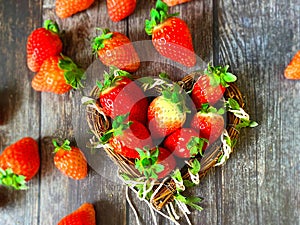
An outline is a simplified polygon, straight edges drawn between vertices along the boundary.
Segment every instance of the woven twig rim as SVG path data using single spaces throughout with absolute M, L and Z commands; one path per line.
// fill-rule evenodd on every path
M 87 120 L 89 127 L 98 140 L 106 131 L 110 129 L 111 122 L 109 117 L 105 113 L 97 101 L 87 105 L 86 110 Z M 201 168 L 199 172 L 199 179 L 203 178 L 210 169 L 215 166 L 222 154 L 222 149 L 220 141 L 213 144 L 209 149 L 205 151 L 203 157 L 198 160 L 200 160 Z M 121 173 L 125 173 L 133 177 L 140 177 L 141 175 L 135 168 L 134 161 L 114 152 L 114 150 L 109 146 L 103 146 L 103 148 L 111 159 L 119 168 Z M 174 195 L 176 192 L 176 183 L 171 179 L 169 179 L 154 197 L 151 203 L 156 209 L 160 210 L 168 203 L 174 201 Z M 227 125 L 226 129 L 231 140 L 238 139 L 239 131 L 234 126 L 240 123 L 240 119 L 230 112 L 227 112 Z M 244 105 L 243 96 L 235 84 L 231 83 L 227 88 L 224 94 L 225 99 L 232 98 L 236 100 L 243 109 Z M 192 88 L 195 78 L 198 74 L 194 73 L 186 76 L 181 80 L 176 82 L 186 90 L 190 90 Z M 100 94 L 100 90 L 96 85 L 90 93 L 91 98 L 97 99 Z M 182 176 L 184 180 L 189 179 L 190 181 L 190 174 L 186 171 Z

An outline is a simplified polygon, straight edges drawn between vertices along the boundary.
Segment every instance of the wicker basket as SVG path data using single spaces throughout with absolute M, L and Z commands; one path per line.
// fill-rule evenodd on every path
M 87 121 L 90 128 L 96 138 L 100 138 L 111 126 L 110 119 L 105 114 L 99 104 L 94 102 L 86 106 Z M 202 157 L 198 159 L 201 165 L 201 168 L 199 174 L 199 179 L 203 178 L 210 169 L 215 166 L 223 152 L 220 139 L 207 149 Z M 160 210 L 168 203 L 172 202 L 174 199 L 174 195 L 176 192 L 176 183 L 171 179 L 167 180 L 151 200 L 151 204 L 158 210 Z M 104 149 L 108 155 L 118 166 L 121 172 L 128 174 L 133 177 L 141 177 L 140 173 L 135 168 L 134 161 L 123 156 L 115 153 L 113 149 L 108 146 L 104 146 Z M 227 112 L 227 125 L 226 129 L 230 138 L 235 140 L 238 138 L 239 132 L 234 126 L 240 123 L 240 119 L 230 112 Z M 227 89 L 224 95 L 225 99 L 232 98 L 236 100 L 242 108 L 244 105 L 243 98 L 241 93 L 235 84 L 231 84 Z M 195 73 L 186 76 L 181 80 L 176 83 L 186 90 L 190 90 L 192 87 L 194 82 L 199 74 Z M 99 97 L 100 91 L 97 85 L 90 94 L 92 98 L 96 99 Z M 181 171 L 184 180 L 191 179 L 189 173 L 187 172 L 187 168 L 183 167 Z M 158 184 L 153 189 L 157 188 Z

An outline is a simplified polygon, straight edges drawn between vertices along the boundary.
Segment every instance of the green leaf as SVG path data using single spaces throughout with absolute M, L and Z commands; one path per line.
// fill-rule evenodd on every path
M 184 181 L 183 180 L 181 173 L 179 169 L 176 169 L 171 176 L 171 178 L 172 178 L 180 182 Z
M 231 73 L 228 72 L 224 74 L 223 78 L 227 83 L 231 82 L 235 82 L 237 79 L 237 77 Z
M 235 99 L 231 98 L 229 98 L 228 101 L 230 108 L 234 110 L 239 110 L 240 109 L 240 105 L 239 104 Z
M 199 172 L 201 168 L 200 162 L 196 159 L 194 159 L 191 163 L 191 168 L 189 169 L 190 171 L 193 175 L 197 175 Z
M 103 33 L 99 36 L 93 38 L 92 43 L 92 48 L 94 53 L 97 53 L 97 51 L 104 48 L 105 46 L 104 42 L 107 40 L 111 39 L 113 36 L 113 32 L 110 32 L 109 29 L 105 29 L 97 28 L 97 30 L 101 30 L 102 32 Z
M 7 187 L 11 187 L 17 190 L 27 190 L 28 188 L 26 184 L 26 177 L 22 175 L 20 175 L 14 174 L 11 168 L 9 168 L 5 170 L 1 169 L 0 172 L 0 185 L 2 185 Z
M 59 28 L 57 23 L 52 21 L 53 20 L 45 20 L 44 24 L 43 25 L 44 28 L 54 33 L 59 35 Z
M 190 188 L 196 186 L 194 183 L 189 180 L 184 180 L 183 183 L 186 188 Z

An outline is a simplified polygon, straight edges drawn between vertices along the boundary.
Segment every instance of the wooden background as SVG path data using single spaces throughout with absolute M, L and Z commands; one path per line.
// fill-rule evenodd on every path
M 194 225 L 229 225 L 233 224 L 266 225 L 300 225 L 300 219 L 300 127 L 300 82 L 286 80 L 283 75 L 284 68 L 300 47 L 300 0 L 192 0 L 191 2 L 171 8 L 172 13 L 178 11 L 191 29 L 196 53 L 206 61 L 212 61 L 216 64 L 229 64 L 232 72 L 238 75 L 238 84 L 244 94 L 249 114 L 261 125 L 257 128 L 243 130 L 235 152 L 224 167 L 213 169 L 193 192 L 204 198 L 201 206 L 205 208 L 202 212 L 193 211 L 190 217 Z M 14 0 L 10 1 L 0 0 L 0 151 L 10 144 L 25 136 L 31 136 L 39 141 L 41 157 L 41 168 L 39 173 L 29 184 L 30 190 L 17 192 L 0 187 L 0 225 L 49 225 L 54 224 L 85 202 L 93 203 L 97 213 L 97 225 L 136 225 L 133 214 L 126 203 L 123 186 L 103 178 L 90 167 L 88 179 L 76 182 L 64 176 L 54 167 L 51 143 L 52 136 L 73 139 L 76 128 L 71 121 L 81 122 L 74 112 L 80 108 L 75 100 L 80 93 L 73 92 L 60 96 L 48 93 L 38 93 L 32 89 L 30 83 L 34 74 L 26 68 L 26 45 L 27 37 L 33 29 L 40 27 L 45 19 L 54 19 L 65 32 L 63 39 L 65 43 L 64 52 L 85 69 L 96 59 L 90 51 L 90 40 L 95 34 L 95 27 L 106 27 L 127 34 L 132 41 L 149 40 L 143 29 L 144 19 L 148 17 L 150 8 L 154 6 L 154 1 L 139 0 L 134 14 L 127 19 L 118 23 L 111 22 L 107 14 L 105 0 L 96 0 L 91 8 L 70 18 L 61 20 L 56 17 L 54 10 L 55 0 Z M 145 205 L 135 199 L 134 204 L 138 207 L 143 224 L 154 224 L 150 219 L 150 213 Z M 158 224 L 173 224 L 163 219 L 158 218 Z

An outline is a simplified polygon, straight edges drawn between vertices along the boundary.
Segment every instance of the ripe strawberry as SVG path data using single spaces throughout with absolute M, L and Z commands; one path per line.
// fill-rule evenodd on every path
M 236 76 L 228 72 L 227 71 L 229 67 L 229 66 L 222 67 L 220 66 L 213 67 L 213 66 L 208 65 L 208 68 L 204 71 L 204 75 L 200 76 L 199 78 L 194 85 L 191 95 L 191 97 L 197 109 L 201 108 L 202 104 L 207 103 L 211 104 L 209 105 L 213 105 L 216 103 L 222 98 L 224 93 L 226 89 L 229 85 L 227 83 L 236 81 Z
M 66 139 L 62 146 L 58 146 L 57 142 L 53 139 L 53 144 L 55 147 L 54 153 L 55 153 L 54 159 L 54 163 L 57 168 L 64 174 L 67 176 L 76 180 L 83 179 L 87 176 L 87 162 L 85 157 L 81 150 L 79 148 L 70 146 L 70 142 Z
M 207 139 L 209 144 L 212 144 L 220 137 L 223 132 L 224 128 L 225 125 L 223 116 L 219 114 L 221 110 L 218 112 L 215 108 L 211 107 L 208 106 L 208 104 L 204 104 L 201 111 L 200 111 L 196 114 L 192 120 L 191 124 L 192 128 L 200 130 L 199 131 L 199 137 Z
M 128 114 L 126 115 L 122 115 L 116 117 L 112 124 L 112 129 L 108 131 L 102 136 L 101 141 L 104 143 L 110 142 L 108 143 L 113 147 L 115 152 L 126 157 L 131 158 L 138 158 L 139 156 L 138 151 L 137 153 L 136 148 L 144 148 L 145 146 L 152 147 L 152 141 L 148 129 L 141 123 L 137 121 L 132 121 L 125 123 L 126 119 L 127 121 Z
M 286 68 L 284 74 L 287 79 L 293 79 L 295 80 L 300 79 L 300 51 L 298 51 L 293 58 L 289 64 Z
M 189 67 L 193 67 L 196 63 L 196 59 L 192 42 L 191 34 L 187 25 L 182 19 L 175 17 L 176 14 L 168 14 L 168 5 L 160 0 L 158 0 L 156 4 L 156 8 L 151 10 L 151 20 L 145 20 L 145 29 L 147 34 L 152 36 L 152 41 L 154 46 L 159 53 L 164 56 L 182 64 Z
M 127 17 L 133 13 L 136 7 L 136 0 L 107 0 L 107 7 L 108 13 L 112 21 L 116 22 L 121 20 Z
M 163 0 L 163 2 L 164 2 L 169 6 L 173 6 L 184 3 L 191 1 L 192 0 Z
M 57 16 L 61 18 L 66 18 L 71 16 L 81 11 L 83 11 L 87 9 L 93 4 L 94 0 L 71 0 L 73 1 L 67 0 L 56 0 L 55 4 L 55 8 Z
M 114 66 L 122 70 L 129 72 L 135 72 L 139 68 L 140 64 L 140 60 L 138 55 L 128 37 L 118 32 L 112 32 L 108 29 L 104 29 L 102 35 L 94 38 L 92 42 L 93 42 L 93 49 L 95 53 L 96 51 L 100 60 L 105 65 L 110 66 Z
M 26 189 L 25 181 L 28 181 L 32 179 L 38 171 L 40 166 L 40 159 L 39 154 L 38 145 L 36 141 L 30 137 L 24 137 L 13 144 L 4 149 L 4 150 L 0 156 L 0 184 L 7 186 L 11 186 L 17 189 Z
M 50 20 L 46 20 L 44 23 L 44 26 L 33 31 L 28 38 L 27 43 L 27 64 L 29 69 L 34 72 L 38 72 L 44 60 L 51 56 L 59 55 L 61 53 L 63 45 L 61 40 L 59 36 L 59 29 L 56 23 L 55 23 Z
M 168 149 L 172 152 L 178 157 L 183 158 L 188 158 L 193 157 L 199 153 L 202 154 L 202 149 L 205 143 L 204 139 L 199 138 L 199 127 L 197 131 L 195 129 L 187 128 L 182 128 L 177 130 L 168 136 L 164 141 L 163 146 Z
M 104 76 L 104 80 L 103 84 L 97 83 L 101 91 L 100 93 L 99 100 L 101 105 L 107 114 L 112 118 L 114 118 L 119 115 L 123 115 L 130 112 L 129 117 L 129 121 L 135 120 L 140 122 L 146 124 L 147 119 L 148 101 L 142 91 L 135 82 L 128 78 L 132 75 L 124 71 L 111 67 L 109 73 L 105 72 Z
M 179 86 L 175 85 L 173 90 L 166 89 L 162 91 L 162 95 L 155 98 L 150 104 L 148 110 L 148 117 L 149 129 L 153 138 L 163 138 L 169 135 L 169 134 L 182 127 L 185 122 L 187 109 L 186 108 L 184 95 L 179 91 Z
M 58 94 L 62 94 L 67 92 L 71 90 L 72 88 L 76 89 L 81 85 L 80 80 L 84 77 L 84 72 L 82 69 L 78 68 L 76 64 L 69 58 L 65 56 L 52 56 L 45 60 L 39 72 L 35 76 L 32 81 L 32 86 L 36 91 L 51 92 Z
M 140 149 L 136 149 L 139 153 L 140 157 L 140 159 L 136 160 L 135 165 L 135 166 L 141 174 L 142 174 L 148 179 L 152 178 L 153 179 L 160 179 L 165 177 L 171 173 L 175 168 L 176 167 L 176 163 L 175 159 L 171 153 L 171 152 L 166 149 L 167 148 L 160 147 L 156 147 L 156 148 L 149 150 L 148 148 Z
M 58 225 L 96 225 L 96 221 L 95 212 L 93 205 L 89 203 L 84 203 L 76 210 L 72 213 L 68 215 L 59 221 Z

